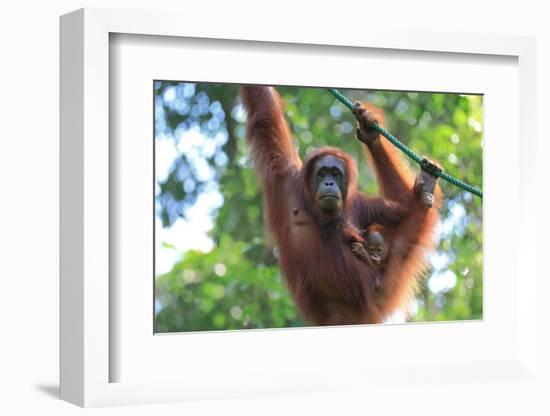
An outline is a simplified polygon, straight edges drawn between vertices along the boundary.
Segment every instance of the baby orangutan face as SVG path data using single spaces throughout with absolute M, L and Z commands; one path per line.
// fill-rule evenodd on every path
M 387 253 L 387 249 L 384 243 L 384 239 L 382 235 L 379 231 L 368 231 L 366 238 L 366 250 L 371 261 L 376 267 L 380 267 L 385 259 Z

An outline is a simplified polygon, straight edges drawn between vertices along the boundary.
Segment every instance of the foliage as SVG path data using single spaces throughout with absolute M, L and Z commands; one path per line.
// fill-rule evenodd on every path
M 245 115 L 239 100 L 237 86 L 224 84 L 155 82 L 155 139 L 158 146 L 163 140 L 178 150 L 164 167 L 157 158 L 156 168 L 166 170 L 166 174 L 157 174 L 156 209 L 163 230 L 167 230 L 179 221 L 194 222 L 196 207 L 206 207 L 212 222 L 207 231 L 213 243 L 211 250 L 182 250 L 165 242 L 156 249 L 177 252 L 179 259 L 170 270 L 156 275 L 156 327 L 158 332 L 298 326 L 302 325 L 277 266 L 276 251 L 265 232 L 261 192 L 252 166 L 244 128 Z M 342 90 L 350 99 L 371 102 L 386 111 L 386 128 L 418 153 L 440 162 L 449 173 L 482 188 L 482 96 L 435 93 Z M 482 200 L 445 182 L 440 182 L 446 200 L 441 211 L 442 220 L 438 230 L 439 242 L 436 252 L 430 257 L 432 266 L 405 318 L 411 321 L 480 319 L 482 314 Z M 326 145 L 338 146 L 358 160 L 360 189 L 372 194 L 377 192 L 375 180 L 358 141 L 354 139 L 355 121 L 349 111 L 323 88 L 277 87 L 285 102 L 285 110 L 299 153 L 303 157 L 314 148 Z

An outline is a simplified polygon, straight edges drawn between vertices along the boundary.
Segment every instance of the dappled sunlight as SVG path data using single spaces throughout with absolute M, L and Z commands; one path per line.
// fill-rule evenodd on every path
M 428 281 L 428 286 L 431 292 L 435 294 L 452 289 L 455 285 L 457 280 L 456 274 L 450 270 L 446 270 L 444 271 L 435 273 L 431 275 Z
M 211 216 L 207 215 L 203 219 L 198 218 L 197 221 L 190 221 L 182 220 L 176 221 L 171 227 L 162 227 L 160 220 L 156 219 L 156 246 L 155 267 L 157 276 L 169 272 L 176 263 L 181 260 L 182 253 L 192 250 L 198 250 L 204 252 L 208 252 L 212 250 L 214 246 L 214 241 L 207 235 L 213 226 Z

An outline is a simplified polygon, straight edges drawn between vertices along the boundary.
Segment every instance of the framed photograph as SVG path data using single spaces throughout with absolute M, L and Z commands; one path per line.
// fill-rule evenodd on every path
M 374 24 L 362 38 L 352 32 L 327 35 L 314 28 L 305 35 L 293 28 L 283 33 L 268 25 L 250 27 L 246 35 L 233 32 L 228 22 L 207 29 L 191 19 L 174 14 L 85 9 L 61 17 L 61 398 L 84 407 L 270 395 L 354 391 L 375 397 L 391 386 L 429 390 L 430 383 L 468 383 L 481 390 L 487 382 L 536 383 L 536 272 L 532 242 L 537 219 L 527 211 L 536 195 L 528 174 L 533 162 L 534 142 L 535 46 L 532 38 L 461 33 L 424 33 Z M 517 230 L 502 228 L 507 218 L 519 218 Z

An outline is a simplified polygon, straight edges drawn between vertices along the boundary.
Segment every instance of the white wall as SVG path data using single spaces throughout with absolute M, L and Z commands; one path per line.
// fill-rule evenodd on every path
M 59 78 L 58 16 L 81 7 L 102 7 L 187 10 L 185 1 L 101 0 L 78 1 L 58 0 L 43 1 L 22 0 L 2 3 L 0 7 L 0 95 L 1 144 L 0 153 L 0 267 L 0 312 L 2 332 L 0 342 L 0 414 L 74 414 L 82 411 L 56 399 L 58 378 L 58 93 Z M 331 18 L 368 28 L 368 18 L 390 19 L 411 27 L 425 27 L 443 30 L 537 35 L 539 168 L 548 157 L 543 153 L 550 151 L 547 128 L 543 129 L 550 107 L 548 99 L 550 76 L 550 31 L 543 1 L 506 2 L 502 1 L 384 1 L 376 3 L 341 0 L 337 2 L 301 2 L 295 1 L 255 2 L 254 10 L 246 10 L 244 1 L 205 1 L 192 5 L 197 18 L 215 10 L 230 19 L 233 13 L 263 16 L 267 24 L 280 23 L 282 31 L 286 25 L 325 25 L 328 31 L 333 30 Z M 247 400 L 95 410 L 100 414 L 149 414 L 154 411 L 172 414 L 256 414 L 309 413 L 312 406 L 318 414 L 369 412 L 386 414 L 384 402 L 395 413 L 422 414 L 508 414 L 550 414 L 548 401 L 542 409 L 544 392 L 522 389 L 502 383 L 488 386 L 481 392 L 469 386 L 457 385 L 453 395 L 437 394 L 437 385 L 431 397 L 420 397 L 413 391 L 399 393 L 398 398 L 391 390 L 383 397 L 373 399 L 351 398 L 344 393 L 329 396 Z M 548 210 L 540 204 L 541 231 L 548 231 Z M 542 303 L 540 320 L 548 323 L 550 307 Z M 541 332 L 543 350 L 550 351 L 548 335 Z M 548 356 L 540 360 L 546 376 L 550 375 Z M 548 246 L 539 233 L 538 247 L 546 255 Z M 537 291 L 547 293 L 550 285 L 544 281 Z M 503 234 L 512 236 L 513 227 L 505 227 Z M 30 105 L 35 99 L 35 112 L 29 112 Z M 550 187 L 541 181 L 541 187 L 547 191 Z

